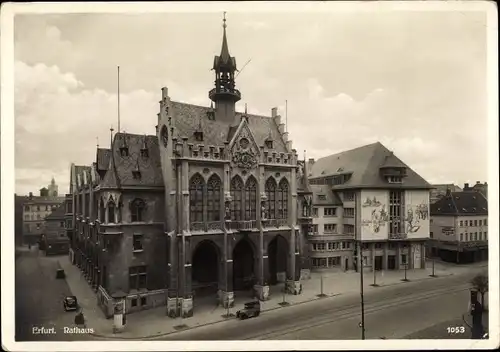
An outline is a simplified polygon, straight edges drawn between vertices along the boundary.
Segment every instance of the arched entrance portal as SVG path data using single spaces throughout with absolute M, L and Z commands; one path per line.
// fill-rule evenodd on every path
M 243 239 L 238 242 L 234 248 L 233 253 L 233 290 L 236 291 L 243 290 L 247 290 L 252 288 L 255 282 L 254 257 L 254 253 L 253 248 L 251 244 L 248 239 Z
M 200 296 L 209 295 L 217 292 L 218 287 L 219 269 L 219 254 L 216 246 L 211 240 L 204 240 L 198 244 L 193 253 L 192 260 L 192 289 L 196 292 L 196 296 Z
M 270 285 L 274 285 L 279 282 L 283 282 L 286 280 L 286 276 L 288 260 L 288 242 L 282 235 L 278 235 L 268 244 L 269 277 L 270 279 Z

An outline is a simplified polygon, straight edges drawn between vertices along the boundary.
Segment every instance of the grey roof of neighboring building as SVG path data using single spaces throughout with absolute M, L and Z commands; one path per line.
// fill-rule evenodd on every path
M 312 200 L 313 205 L 336 205 L 340 206 L 343 204 L 341 200 L 337 194 L 331 190 L 331 186 L 327 185 L 309 185 L 313 193 L 313 202 Z
M 351 174 L 350 180 L 340 185 L 335 185 L 331 186 L 332 189 L 351 188 L 388 188 L 397 187 L 431 189 L 432 187 L 429 183 L 398 158 L 384 146 L 379 142 L 371 144 L 318 159 L 312 166 L 309 178 L 315 178 L 346 174 Z M 380 168 L 387 167 L 405 167 L 407 172 L 402 185 L 396 184 L 389 184 L 380 176 Z
M 431 216 L 436 215 L 488 215 L 488 201 L 482 193 L 473 191 L 463 191 L 461 192 L 451 192 L 436 202 L 430 205 L 430 212 Z

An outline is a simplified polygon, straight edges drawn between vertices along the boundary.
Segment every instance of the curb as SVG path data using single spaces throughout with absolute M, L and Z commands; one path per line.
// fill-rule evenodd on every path
M 216 320 L 211 322 L 204 323 L 193 326 L 189 326 L 183 329 L 143 336 L 133 337 L 129 337 L 119 336 L 119 334 L 102 335 L 97 333 L 91 333 L 90 335 L 100 338 L 104 339 L 129 340 L 152 339 L 167 336 L 178 333 L 183 331 L 192 330 L 197 328 L 202 327 L 213 325 L 227 321 L 232 320 L 237 318 L 233 317 L 232 318 Z M 334 297 L 339 296 L 346 293 L 353 293 L 350 291 L 346 291 L 348 292 L 333 294 L 328 294 L 324 297 L 319 297 L 315 296 L 308 300 L 302 301 L 296 303 L 292 303 L 287 307 L 295 306 L 316 301 Z M 380 288 L 393 286 L 402 284 L 405 282 L 398 281 L 393 283 L 382 285 L 374 288 Z M 262 309 L 262 313 L 284 308 L 286 308 L 277 304 L 276 306 L 263 310 Z M 410 280 L 410 282 L 415 282 L 434 279 L 436 279 L 432 277 L 424 277 L 422 278 Z M 456 275 L 453 273 L 443 273 L 439 275 L 439 277 L 444 277 Z
M 145 339 L 149 339 L 166 336 L 178 333 L 184 331 L 195 329 L 201 327 L 213 325 L 227 321 L 232 320 L 237 318 L 233 317 L 232 318 L 226 319 L 218 320 L 189 327 L 179 330 L 150 335 L 134 337 L 126 337 L 120 336 L 116 334 L 108 335 L 103 335 L 95 333 L 91 333 L 90 335 L 101 338 L 108 339 L 133 340 Z M 324 298 L 316 297 L 309 300 L 295 303 L 292 303 L 287 307 L 299 305 L 310 302 L 320 300 L 327 298 L 330 298 L 341 295 L 341 293 L 337 294 L 328 294 Z M 285 307 L 277 305 L 276 307 L 272 307 L 268 309 L 262 310 L 262 314 L 263 313 L 280 309 Z

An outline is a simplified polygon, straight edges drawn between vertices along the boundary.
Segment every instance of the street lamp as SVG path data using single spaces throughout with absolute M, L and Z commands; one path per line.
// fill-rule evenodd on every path
M 435 257 L 433 253 L 432 258 L 432 274 L 428 276 L 433 277 L 437 277 L 437 275 L 435 275 Z
M 376 272 L 375 263 L 373 263 L 373 284 L 369 285 L 371 286 L 376 287 L 380 286 L 376 283 Z

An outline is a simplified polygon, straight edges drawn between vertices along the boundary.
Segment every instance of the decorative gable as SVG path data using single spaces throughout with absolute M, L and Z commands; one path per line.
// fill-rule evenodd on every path
M 259 155 L 260 157 L 260 152 L 254 137 L 249 127 L 246 119 L 242 119 L 239 126 L 234 135 L 229 145 L 229 149 L 231 152 L 232 162 L 236 168 L 251 169 L 257 166 Z

